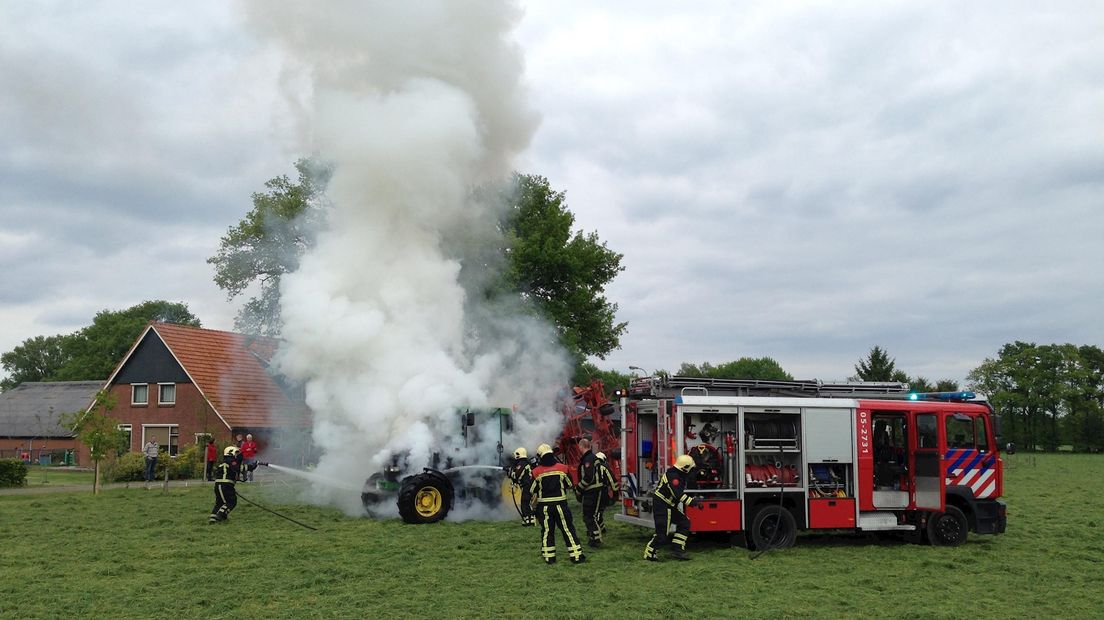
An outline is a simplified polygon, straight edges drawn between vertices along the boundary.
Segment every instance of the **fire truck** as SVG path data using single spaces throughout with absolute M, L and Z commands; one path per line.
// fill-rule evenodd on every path
M 618 520 L 653 528 L 652 493 L 662 473 L 683 453 L 694 457 L 692 504 L 687 510 L 692 532 L 724 532 L 741 535 L 751 549 L 785 548 L 794 545 L 798 531 L 902 532 L 913 539 L 948 546 L 964 544 L 970 531 L 980 534 L 1003 534 L 1006 526 L 1005 504 L 1001 500 L 1003 466 L 997 446 L 997 418 L 988 404 L 970 392 L 909 394 L 907 384 L 862 382 L 764 381 L 661 376 L 635 379 L 620 399 L 623 416 L 621 439 L 623 495 Z

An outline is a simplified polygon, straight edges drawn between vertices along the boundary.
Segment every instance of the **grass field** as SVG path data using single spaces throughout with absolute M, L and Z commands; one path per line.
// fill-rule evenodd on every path
M 33 465 L 28 467 L 28 473 L 26 479 L 28 487 L 55 486 L 66 486 L 87 485 L 90 491 L 92 485 L 93 475 L 90 470 L 81 470 L 48 466 Z
M 876 617 L 883 618 L 1038 617 L 1090 618 L 1104 616 L 1104 457 L 1074 455 L 1014 456 L 1005 475 L 1009 525 L 1005 536 L 976 537 L 959 548 L 935 548 L 868 536 L 840 538 L 801 536 L 796 547 L 751 559 L 749 552 L 714 541 L 691 541 L 692 562 L 645 563 L 641 558 L 647 531 L 612 521 L 606 544 L 579 567 L 564 561 L 550 567 L 540 562 L 535 530 L 509 522 L 442 523 L 426 526 L 351 518 L 331 510 L 296 504 L 276 495 L 282 487 L 242 486 L 244 494 L 319 529 L 311 532 L 242 502 L 227 524 L 207 526 L 211 488 L 113 489 L 96 498 L 88 494 L 0 495 L 0 617 L 154 617 L 329 618 L 334 617 L 517 618 L 521 617 L 564 618 Z

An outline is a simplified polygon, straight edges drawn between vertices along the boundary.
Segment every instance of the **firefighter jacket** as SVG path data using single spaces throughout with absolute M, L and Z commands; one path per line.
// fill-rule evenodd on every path
M 550 503 L 562 501 L 567 501 L 568 493 L 572 491 L 573 486 L 570 476 L 570 468 L 560 462 L 550 466 L 539 466 L 533 469 L 532 473 L 533 479 L 530 489 L 535 503 Z
M 237 481 L 239 474 L 239 465 L 236 459 L 232 457 L 226 457 L 223 463 L 218 464 L 215 468 L 217 475 L 215 482 L 220 483 L 226 483 L 233 484 Z
M 615 496 L 619 490 L 618 482 L 614 478 L 612 472 L 604 460 L 596 460 L 596 466 L 597 476 L 600 486 L 605 488 L 611 496 Z
M 529 459 L 515 459 L 514 463 L 508 471 L 508 476 L 513 483 L 524 489 L 529 489 L 533 480 L 533 469 L 532 464 Z
M 671 508 L 683 512 L 688 505 L 693 501 L 693 496 L 685 494 L 690 482 L 690 476 L 674 467 L 670 467 L 662 476 L 656 489 L 652 494 L 658 499 Z
M 599 489 L 603 486 L 598 474 L 597 460 L 593 452 L 588 450 L 581 457 L 577 470 L 577 478 L 578 482 L 576 490 L 582 492 Z

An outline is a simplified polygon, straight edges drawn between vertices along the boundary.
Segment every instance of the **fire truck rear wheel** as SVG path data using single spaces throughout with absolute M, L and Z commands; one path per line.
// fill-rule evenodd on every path
M 417 524 L 438 522 L 446 517 L 453 501 L 453 486 L 444 475 L 436 472 L 428 472 L 407 477 L 402 480 L 398 498 L 398 509 L 403 522 Z
M 792 547 L 796 540 L 796 522 L 792 514 L 787 510 L 776 505 L 767 505 L 758 511 L 752 521 L 750 536 L 753 547 L 758 550 L 781 549 Z
M 939 546 L 957 546 L 962 544 L 966 541 L 969 527 L 965 514 L 958 508 L 948 504 L 944 512 L 931 515 L 928 521 L 927 528 L 928 537 L 932 545 Z

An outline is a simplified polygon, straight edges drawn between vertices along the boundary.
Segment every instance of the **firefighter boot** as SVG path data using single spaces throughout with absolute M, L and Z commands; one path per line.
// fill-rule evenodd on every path
M 577 557 L 573 557 L 571 561 L 572 561 L 573 564 L 580 564 L 585 562 L 587 557 L 583 554 L 581 554 Z
M 671 554 L 673 558 L 682 561 L 686 561 L 691 559 L 685 550 L 681 548 L 675 547 Z

